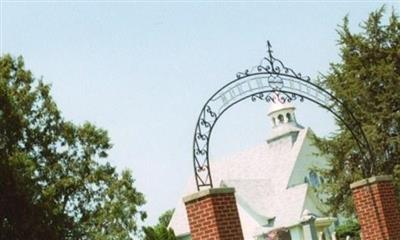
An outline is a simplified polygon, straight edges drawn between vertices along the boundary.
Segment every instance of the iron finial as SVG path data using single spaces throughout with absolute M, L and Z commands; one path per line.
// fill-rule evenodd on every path
M 270 59 L 272 59 L 272 54 L 273 50 L 272 52 L 272 46 L 269 40 L 267 42 L 267 51 Z

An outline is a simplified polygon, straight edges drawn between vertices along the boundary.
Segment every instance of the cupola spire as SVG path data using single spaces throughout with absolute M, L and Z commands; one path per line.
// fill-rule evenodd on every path
M 274 93 L 273 97 L 273 101 L 270 106 L 268 113 L 268 117 L 269 116 L 272 122 L 272 129 L 270 137 L 268 138 L 268 142 L 272 141 L 281 137 L 288 135 L 290 133 L 297 132 L 304 127 L 297 123 L 295 113 L 295 109 L 294 105 L 287 101 L 282 99 L 279 93 Z

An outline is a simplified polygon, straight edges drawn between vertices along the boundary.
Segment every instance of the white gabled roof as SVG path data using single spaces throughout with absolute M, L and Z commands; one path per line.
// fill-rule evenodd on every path
M 227 187 L 234 187 L 236 191 L 236 196 L 238 204 L 242 206 L 259 223 L 263 230 L 270 230 L 281 227 L 291 226 L 297 224 L 303 212 L 304 201 L 306 197 L 308 186 L 307 184 L 301 184 L 291 188 L 286 189 L 273 189 L 270 182 L 260 179 L 256 179 L 252 180 L 228 180 L 224 182 Z M 271 219 L 273 224 L 268 224 Z
M 296 224 L 300 221 L 307 193 L 308 185 L 301 183 L 292 187 L 288 187 L 288 182 L 300 151 L 307 135 L 308 129 L 298 129 L 298 134 L 296 138 L 288 137 L 284 137 L 269 143 L 264 143 L 252 148 L 210 163 L 211 172 L 214 184 L 214 187 L 226 186 L 235 188 L 238 205 L 256 220 L 259 226 L 242 226 L 242 228 L 253 228 L 251 229 L 243 229 L 244 232 L 252 232 L 256 234 L 270 230 L 278 227 L 291 226 Z M 186 212 L 182 199 L 179 199 L 176 209 L 169 226 L 174 229 L 176 236 L 186 235 L 190 233 Z M 189 179 L 185 192 L 183 197 L 197 191 L 195 184 L 194 177 Z M 269 226 L 261 222 L 273 219 L 273 225 Z M 252 236 L 245 236 L 245 239 L 252 239 Z

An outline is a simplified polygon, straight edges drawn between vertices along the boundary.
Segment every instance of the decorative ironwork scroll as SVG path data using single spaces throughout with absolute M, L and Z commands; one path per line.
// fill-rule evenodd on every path
M 253 69 L 237 73 L 236 79 L 225 85 L 209 98 L 201 110 L 195 129 L 193 145 L 193 159 L 196 184 L 199 191 L 203 187 L 213 187 L 209 159 L 209 149 L 210 138 L 213 128 L 221 115 L 231 107 L 237 103 L 246 99 L 251 99 L 252 101 L 263 100 L 269 102 L 273 102 L 278 101 L 282 103 L 287 102 L 308 100 L 326 109 L 331 113 L 348 128 L 364 157 L 362 169 L 365 176 L 369 175 L 373 168 L 371 159 L 373 158 L 372 152 L 365 134 L 360 123 L 342 101 L 341 101 L 328 91 L 312 82 L 308 76 L 305 76 L 284 65 L 283 62 L 273 56 L 272 47 L 268 40 L 267 47 L 267 55 L 258 66 L 251 68 Z

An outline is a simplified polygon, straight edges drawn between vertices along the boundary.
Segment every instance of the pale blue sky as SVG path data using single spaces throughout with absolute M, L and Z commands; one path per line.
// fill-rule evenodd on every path
M 220 87 L 234 78 L 236 73 L 257 64 L 265 54 L 266 40 L 271 41 L 275 55 L 295 70 L 314 77 L 327 71 L 330 62 L 338 60 L 337 35 L 335 30 L 345 15 L 349 14 L 352 28 L 357 30 L 358 23 L 383 3 L 338 1 L 330 2 L 282 2 L 159 2 L 107 1 L 1 1 L 1 52 L 24 56 L 27 65 L 37 77 L 43 76 L 45 82 L 53 84 L 52 93 L 65 117 L 78 123 L 90 121 L 103 128 L 107 129 L 114 145 L 108 160 L 121 169 L 128 168 L 133 171 L 137 188 L 146 195 L 147 202 L 145 209 L 149 215 L 147 223 L 154 223 L 162 212 L 175 206 L 192 171 L 192 137 L 196 119 L 203 103 Z M 225 114 L 216 126 L 211 143 L 211 156 L 220 156 L 260 143 L 266 139 L 270 126 L 266 115 L 268 106 L 264 103 L 244 102 Z M 306 102 L 297 104 L 297 118 L 302 125 L 311 127 L 320 135 L 325 135 L 335 129 L 331 115 Z M 398 2 L 387 2 L 389 10 L 393 6 L 399 10 Z

